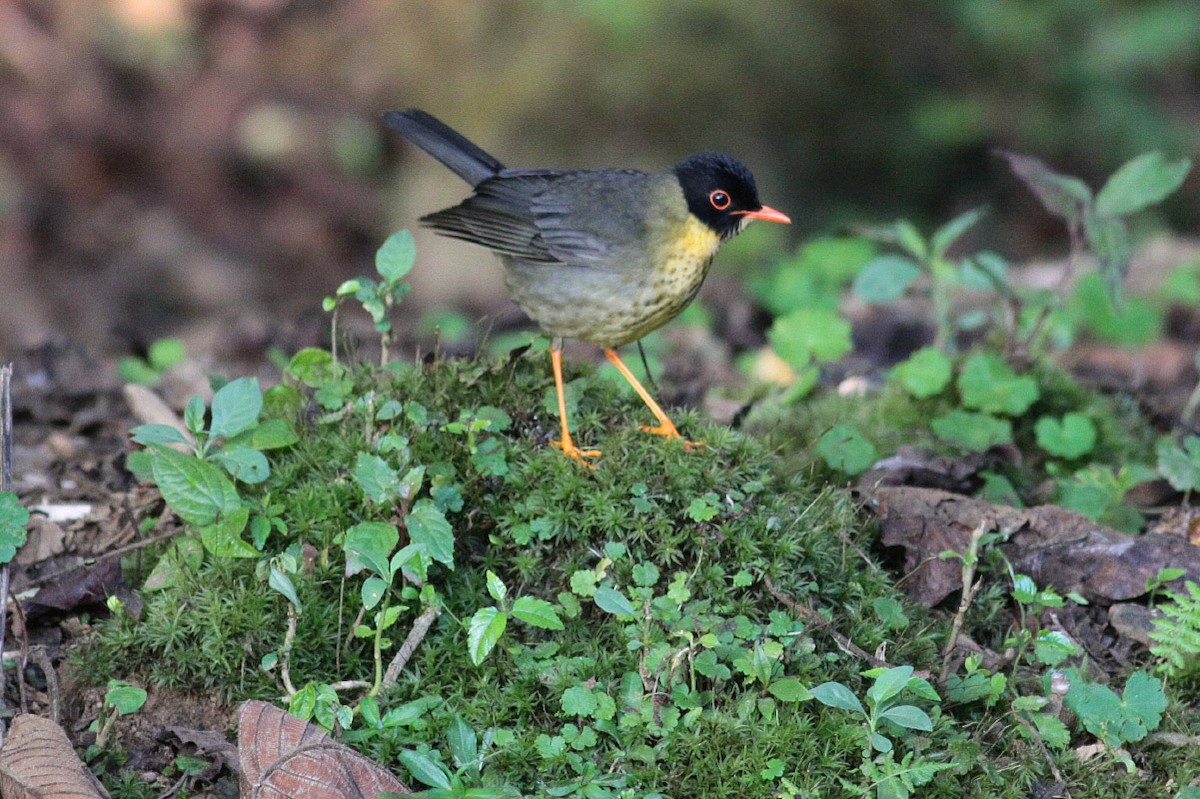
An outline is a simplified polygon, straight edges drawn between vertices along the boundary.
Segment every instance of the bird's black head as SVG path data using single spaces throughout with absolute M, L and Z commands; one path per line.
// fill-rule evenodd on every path
M 759 199 L 754 177 L 745 166 L 732 157 L 717 152 L 704 152 L 689 157 L 673 167 L 688 204 L 689 211 L 717 233 L 724 240 L 736 235 L 749 220 L 756 218 L 779 222 L 789 222 L 788 217 L 762 205 Z

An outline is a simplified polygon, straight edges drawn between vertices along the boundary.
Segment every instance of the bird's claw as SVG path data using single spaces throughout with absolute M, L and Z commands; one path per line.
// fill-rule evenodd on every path
M 697 442 L 684 439 L 672 422 L 656 426 L 647 425 L 641 426 L 641 430 L 652 434 L 661 436 L 669 440 L 677 439 L 681 440 L 686 451 L 691 451 L 705 446 L 704 442 Z
M 556 439 L 551 439 L 551 443 L 562 450 L 565 455 L 571 458 L 581 465 L 591 470 L 595 470 L 598 468 L 587 460 L 587 459 L 601 456 L 601 451 L 597 449 L 579 449 L 568 439 L 565 443 Z

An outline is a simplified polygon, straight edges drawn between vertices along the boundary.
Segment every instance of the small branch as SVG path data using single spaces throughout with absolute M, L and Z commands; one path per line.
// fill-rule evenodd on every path
M 281 662 L 281 678 L 289 700 L 295 696 L 297 692 L 290 679 L 290 655 L 296 632 L 297 624 L 297 616 L 295 606 L 288 602 L 288 626 L 285 636 Z
M 0 367 L 0 492 L 10 492 L 12 488 L 12 467 L 13 445 L 11 391 L 12 363 Z M 3 668 L 3 648 L 6 635 L 10 571 L 7 561 L 0 569 L 0 712 L 7 709 L 3 701 L 6 685 L 6 674 Z M 4 739 L 3 731 L 0 731 L 0 743 Z
M 810 608 L 797 602 L 793 599 L 776 588 L 768 575 L 764 577 L 764 582 L 770 592 L 777 600 L 815 626 L 825 630 L 843 651 L 868 662 L 874 667 L 889 668 L 890 664 L 885 660 L 869 653 L 856 645 L 847 637 L 843 635 L 833 628 L 831 623 Z
M 388 666 L 383 679 L 381 687 L 385 689 L 394 686 L 400 674 L 440 613 L 440 607 L 436 605 L 431 605 L 414 621 L 413 626 L 397 654 Z
M 963 556 L 962 581 L 962 592 L 959 605 L 952 623 L 951 633 L 943 649 L 942 656 L 942 664 L 938 679 L 939 685 L 944 686 L 948 677 L 952 657 L 967 613 L 982 585 L 982 579 L 975 580 L 981 539 L 987 530 L 991 529 L 994 523 L 991 519 L 983 519 L 972 532 L 966 552 Z

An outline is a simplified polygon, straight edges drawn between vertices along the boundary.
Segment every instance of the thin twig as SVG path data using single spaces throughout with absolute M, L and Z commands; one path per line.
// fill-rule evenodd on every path
M 12 467 L 13 445 L 11 391 L 12 363 L 0 367 L 0 491 L 9 493 L 12 489 Z M 7 561 L 0 568 L 0 712 L 7 710 L 3 700 L 6 686 L 6 675 L 3 665 L 3 650 L 7 627 L 7 616 L 10 572 Z M 0 742 L 3 742 L 4 734 L 0 729 Z
M 281 662 L 281 678 L 289 700 L 295 696 L 297 692 L 290 679 L 290 655 L 296 634 L 297 616 L 295 606 L 288 602 L 288 626 L 285 636 Z
M 831 623 L 814 610 L 797 602 L 792 598 L 777 589 L 774 585 L 769 576 L 764 576 L 764 582 L 771 594 L 780 602 L 797 613 L 815 626 L 823 629 L 829 634 L 843 651 L 868 662 L 874 667 L 889 668 L 890 664 L 885 660 L 868 653 L 832 627 Z
M 385 672 L 381 687 L 385 689 L 394 686 L 400 674 L 440 613 L 440 607 L 436 605 L 431 605 L 414 621 L 413 626 L 397 654 L 391 662 Z
M 951 632 L 942 651 L 942 664 L 938 679 L 939 685 L 945 686 L 949 674 L 950 664 L 966 614 L 982 585 L 982 578 L 976 581 L 975 576 L 977 569 L 980 543 L 985 532 L 994 526 L 994 522 L 988 518 L 981 520 L 971 534 L 966 553 L 962 557 L 963 562 L 962 573 L 962 592 L 959 606 L 953 619 Z

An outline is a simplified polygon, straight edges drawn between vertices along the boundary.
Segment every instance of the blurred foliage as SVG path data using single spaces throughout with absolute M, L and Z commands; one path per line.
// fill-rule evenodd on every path
M 1094 184 L 1138 151 L 1161 150 L 1172 158 L 1200 156 L 1200 5 L 1188 0 L 925 0 L 913 3 L 797 2 L 502 0 L 486 3 L 355 0 L 329 4 L 288 0 L 14 0 L 0 7 L 0 211 L 8 222 L 6 278 L 39 288 L 27 306 L 53 317 L 96 314 L 95 302 L 110 296 L 117 309 L 101 315 L 142 331 L 175 311 L 284 298 L 302 309 L 369 260 L 375 241 L 432 207 L 413 180 L 396 177 L 393 166 L 421 159 L 383 131 L 377 117 L 385 108 L 415 105 L 435 112 L 513 165 L 660 167 L 695 149 L 712 147 L 735 152 L 756 171 L 763 195 L 798 221 L 790 235 L 805 235 L 843 223 L 906 217 L 920 225 L 986 202 L 993 210 L 978 234 L 1017 256 L 1053 248 L 1062 240 L 992 153 L 996 147 L 1032 153 Z M 1200 196 L 1195 175 L 1161 213 L 1180 226 L 1200 224 Z M 0 324 L 0 341 L 31 324 L 15 314 Z M 721 259 L 734 264 L 759 250 L 748 246 Z M 159 288 L 151 301 L 142 290 L 149 280 Z

